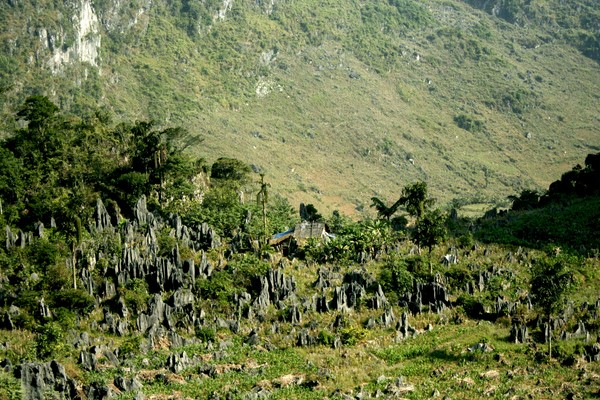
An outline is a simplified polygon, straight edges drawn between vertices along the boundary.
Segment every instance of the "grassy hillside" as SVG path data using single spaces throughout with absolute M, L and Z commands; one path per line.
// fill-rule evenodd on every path
M 165 125 L 181 125 L 206 140 L 192 151 L 211 160 L 227 155 L 261 167 L 276 190 L 295 202 L 303 201 L 352 213 L 369 207 L 363 201 L 374 195 L 394 199 L 405 184 L 419 179 L 427 181 L 434 195 L 444 203 L 456 198 L 464 202 L 498 201 L 524 188 L 546 187 L 553 177 L 599 147 L 600 69 L 596 51 L 598 5 L 592 1 L 537 1 L 524 8 L 515 2 L 499 2 L 501 13 L 456 0 L 345 2 L 303 0 L 292 2 L 234 1 L 229 9 L 219 1 L 154 3 L 138 0 L 125 5 L 110 1 L 76 2 L 33 8 L 32 4 L 0 4 L 2 52 L 0 59 L 0 77 L 9 90 L 3 95 L 4 126 L 13 124 L 9 116 L 26 96 L 35 93 L 47 94 L 63 108 L 83 115 L 98 104 L 108 109 L 117 120 L 154 119 Z M 81 53 L 57 67 L 51 58 L 77 48 L 77 39 L 93 47 L 95 37 L 101 37 L 98 58 L 80 63 Z M 92 29 L 81 39 L 80 12 L 88 3 L 97 16 L 97 32 Z
M 176 140 L 183 131 L 140 122 L 113 126 L 101 112 L 94 118 L 78 118 L 64 113 L 44 96 L 31 96 L 16 114 L 28 124 L 0 142 L 0 335 L 0 398 L 127 399 L 261 399 L 431 398 L 445 396 L 464 399 L 489 397 L 591 398 L 599 394 L 600 354 L 600 278 L 599 237 L 600 153 L 587 155 L 583 165 L 564 173 L 543 196 L 528 190 L 513 198 L 512 211 L 478 220 L 446 215 L 433 207 L 426 183 L 405 186 L 397 204 L 374 200 L 381 218 L 354 221 L 343 214 L 324 220 L 313 207 L 303 207 L 304 224 L 297 226 L 297 213 L 282 197 L 274 196 L 267 182 L 252 183 L 250 167 L 236 159 L 221 158 L 208 170 L 201 160 L 188 159 Z M 295 235 L 276 243 L 266 239 L 293 226 Z M 325 221 L 335 235 L 324 235 Z M 404 205 L 408 215 L 400 216 L 399 204 Z

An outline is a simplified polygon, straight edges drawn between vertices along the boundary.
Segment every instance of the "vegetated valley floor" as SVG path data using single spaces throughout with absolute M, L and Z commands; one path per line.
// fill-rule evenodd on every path
M 412 243 L 403 240 L 389 256 L 363 263 L 323 264 L 282 258 L 274 252 L 266 262 L 251 254 L 232 255 L 226 262 L 216 249 L 194 251 L 202 236 L 179 221 L 154 218 L 138 204 L 137 218 L 114 228 L 101 221 L 92 231 L 88 251 L 120 241 L 126 245 L 121 253 L 100 255 L 95 266 L 88 264 L 82 267 L 80 284 L 100 301 L 101 306 L 74 318 L 59 308 L 48 311 L 39 303 L 44 329 L 34 332 L 26 328 L 30 324 L 16 308 L 6 312 L 14 321 L 13 330 L 0 329 L 5 369 L 0 374 L 0 391 L 4 398 L 34 398 L 37 389 L 71 398 L 70 388 L 91 398 L 102 398 L 107 392 L 114 398 L 182 399 L 223 398 L 245 399 L 264 398 L 289 399 L 412 398 L 585 398 L 599 395 L 600 373 L 598 338 L 600 263 L 598 257 L 583 258 L 510 246 L 471 244 L 457 237 L 436 248 L 430 257 L 415 255 Z M 571 264 L 580 289 L 570 298 L 570 304 L 555 321 L 553 359 L 548 359 L 539 320 L 527 297 L 530 266 L 542 258 Z M 407 294 L 381 289 L 397 281 L 385 271 L 402 265 L 415 278 Z M 448 252 L 457 258 L 448 263 L 439 262 Z M 47 374 L 43 384 L 32 378 L 38 373 Z M 116 294 L 113 279 L 120 283 Z M 161 232 L 157 242 L 152 232 Z

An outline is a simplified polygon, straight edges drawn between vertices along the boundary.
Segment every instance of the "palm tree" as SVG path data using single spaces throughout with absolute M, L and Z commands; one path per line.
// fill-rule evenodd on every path
M 372 202 L 371 207 L 376 208 L 379 218 L 383 218 L 389 221 L 392 215 L 397 211 L 399 207 L 402 203 L 400 199 L 393 204 L 392 206 L 388 207 L 377 197 L 371 197 Z

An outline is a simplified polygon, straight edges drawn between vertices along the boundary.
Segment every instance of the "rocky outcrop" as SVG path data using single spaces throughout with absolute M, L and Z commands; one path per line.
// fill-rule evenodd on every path
M 58 396 L 65 399 L 75 399 L 77 395 L 76 386 L 75 382 L 67 376 L 64 366 L 54 360 L 46 363 L 27 363 L 17 366 L 14 371 L 15 377 L 21 380 L 23 394 L 23 398 L 31 400 L 43 400 L 51 397 Z
M 527 326 L 524 323 L 514 322 L 511 328 L 510 333 L 510 341 L 514 343 L 527 343 L 529 335 Z
M 283 301 L 288 299 L 295 295 L 296 283 L 293 277 L 286 277 L 280 269 L 270 269 L 266 276 L 260 277 L 260 292 L 254 303 L 254 306 L 259 309 L 265 309 L 272 304 L 279 306 Z

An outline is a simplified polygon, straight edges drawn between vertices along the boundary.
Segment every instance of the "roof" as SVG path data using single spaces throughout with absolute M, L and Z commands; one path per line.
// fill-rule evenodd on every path
M 321 239 L 335 237 L 326 232 L 325 224 L 320 222 L 314 222 L 304 221 L 297 224 L 294 229 L 292 229 L 273 235 L 269 243 L 272 245 L 276 245 L 292 237 L 299 241 L 303 241 L 310 238 L 317 238 Z

